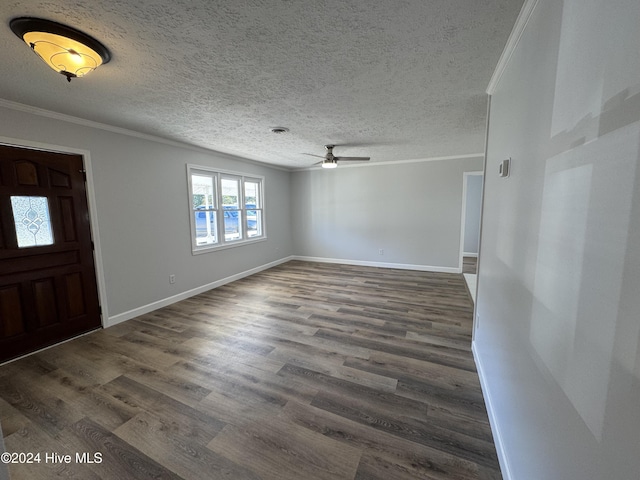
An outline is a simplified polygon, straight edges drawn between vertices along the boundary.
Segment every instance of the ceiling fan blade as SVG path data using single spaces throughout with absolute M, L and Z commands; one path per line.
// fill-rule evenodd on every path
M 370 157 L 333 157 L 338 161 L 369 161 L 370 159 Z
M 303 153 L 304 155 L 311 156 L 319 158 L 323 158 L 324 160 L 325 156 L 322 156 L 313 154 Z

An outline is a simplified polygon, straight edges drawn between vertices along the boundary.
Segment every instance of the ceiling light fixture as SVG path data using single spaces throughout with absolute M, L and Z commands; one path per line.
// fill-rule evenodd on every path
M 272 133 L 277 134 L 283 134 L 289 132 L 289 129 L 285 127 L 272 127 L 271 130 Z
M 338 167 L 337 166 L 337 160 L 333 159 L 325 159 L 321 164 L 322 168 L 330 169 Z
M 53 21 L 30 17 L 22 17 L 11 20 L 10 25 L 11 30 L 29 46 L 49 67 L 67 77 L 69 83 L 72 78 L 81 77 L 93 71 L 99 66 L 108 62 L 111 57 L 107 48 L 95 39 L 76 29 Z

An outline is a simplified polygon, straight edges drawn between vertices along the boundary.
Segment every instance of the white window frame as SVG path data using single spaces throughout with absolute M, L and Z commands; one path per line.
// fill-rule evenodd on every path
M 258 175 L 253 175 L 191 164 L 187 164 L 186 168 L 187 174 L 189 220 L 192 251 L 194 255 L 260 242 L 266 240 L 265 192 L 265 177 Z M 193 208 L 193 194 L 192 175 L 207 176 L 213 179 L 215 194 L 214 204 L 211 210 L 216 212 L 217 243 L 198 245 L 196 235 L 196 220 L 194 214 L 197 210 Z M 232 178 L 239 180 L 239 194 L 238 203 L 240 239 L 227 239 L 225 233 L 223 199 L 221 182 L 222 178 Z M 247 209 L 245 201 L 245 181 L 259 183 L 259 190 L 256 208 Z M 259 229 L 260 235 L 248 237 L 248 228 L 247 210 L 256 211 L 256 219 L 260 219 Z

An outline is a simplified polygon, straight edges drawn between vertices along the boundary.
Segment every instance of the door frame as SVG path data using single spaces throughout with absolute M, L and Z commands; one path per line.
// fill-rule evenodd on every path
M 76 148 L 45 143 L 22 139 L 0 136 L 0 145 L 36 150 L 59 153 L 81 155 L 83 164 L 86 175 L 86 191 L 88 207 L 91 237 L 93 242 L 93 253 L 98 291 L 98 298 L 101 309 L 101 324 L 104 329 L 105 325 L 105 319 L 109 319 L 108 310 L 106 288 L 97 215 L 94 182 L 90 151 Z
M 466 225 L 466 214 L 467 192 L 467 183 L 470 176 L 477 176 L 484 175 L 484 171 L 471 171 L 469 172 L 463 172 L 463 186 L 462 201 L 461 224 L 459 259 L 459 268 L 461 273 L 463 268 L 464 246 L 465 231 Z M 480 225 L 482 222 L 482 209 L 480 215 Z M 483 182 L 483 190 L 484 188 L 484 180 Z M 480 253 L 478 252 L 478 258 Z

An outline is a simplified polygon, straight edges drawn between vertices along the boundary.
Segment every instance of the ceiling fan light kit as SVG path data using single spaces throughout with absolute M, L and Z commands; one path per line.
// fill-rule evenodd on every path
M 335 148 L 335 145 L 324 145 L 327 152 L 323 158 L 323 160 L 314 164 L 316 165 L 320 164 L 324 168 L 330 169 L 333 168 L 337 168 L 338 164 L 338 161 L 369 161 L 371 157 L 351 157 L 333 156 L 333 148 Z M 307 155 L 314 156 L 318 157 L 318 155 L 306 154 Z
M 10 28 L 21 39 L 52 69 L 65 76 L 69 82 L 74 78 L 81 77 L 91 72 L 101 65 L 109 62 L 111 58 L 110 52 L 101 42 L 74 28 L 55 22 L 43 19 L 31 17 L 19 17 L 10 21 Z
M 323 168 L 329 169 L 336 168 L 337 168 L 337 161 L 333 160 L 325 160 L 321 162 L 322 169 Z

